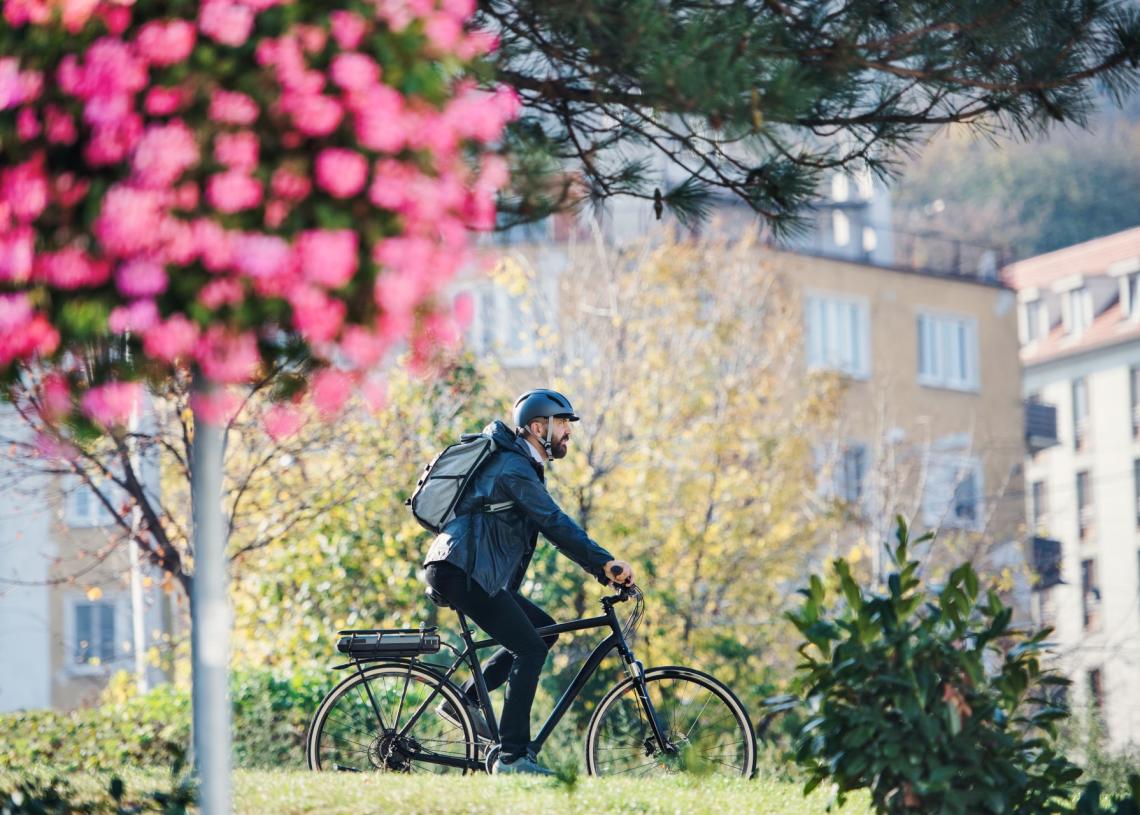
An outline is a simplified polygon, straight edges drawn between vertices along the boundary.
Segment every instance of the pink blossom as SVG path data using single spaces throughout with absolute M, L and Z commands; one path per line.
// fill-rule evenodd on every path
M 339 414 L 352 391 L 352 378 L 345 372 L 333 369 L 325 369 L 318 372 L 313 378 L 312 393 L 314 404 L 325 419 Z
M 54 105 L 47 105 L 44 109 L 46 136 L 49 143 L 58 144 L 73 144 L 76 140 L 78 135 L 74 119 L 69 113 Z
M 294 125 L 298 131 L 308 136 L 321 137 L 331 134 L 340 123 L 343 117 L 343 110 L 336 100 L 320 94 L 304 94 L 302 95 L 292 95 L 283 100 L 283 107 L 289 111 Z
M 452 51 L 460 40 L 463 34 L 461 20 L 447 14 L 436 13 L 430 16 L 424 24 L 424 32 L 437 53 L 448 53 Z
M 143 127 L 142 118 L 135 113 L 122 116 L 109 125 L 99 125 L 93 128 L 92 137 L 84 147 L 84 157 L 88 164 L 98 167 L 116 164 L 124 160 L 141 135 Z
M 196 419 L 215 426 L 227 426 L 233 422 L 241 408 L 242 404 L 240 397 L 229 389 L 216 388 L 208 393 L 195 393 L 191 395 L 190 404 Z
M 333 289 L 338 288 L 348 283 L 356 272 L 358 265 L 358 236 L 353 230 L 307 230 L 298 235 L 296 246 L 302 275 L 306 281 Z
M 293 326 L 311 343 L 321 343 L 333 340 L 342 326 L 346 311 L 344 302 L 329 297 L 321 290 L 311 286 L 299 286 L 289 291 L 287 295 L 293 310 Z
M 108 327 L 113 333 L 120 334 L 130 332 L 135 333 L 144 332 L 156 323 L 159 319 L 159 313 L 156 303 L 152 300 L 138 300 L 128 305 L 115 307 L 108 318 Z
M 104 36 L 98 39 L 87 48 L 82 66 L 63 60 L 60 65 L 60 83 L 67 90 L 87 102 L 85 109 L 85 119 L 92 124 L 110 125 L 132 108 L 131 98 L 148 85 L 147 65 L 136 53 L 132 47 L 117 38 Z
M 245 44 L 252 32 L 254 21 L 254 12 L 248 6 L 228 0 L 205 0 L 200 7 L 198 25 L 203 34 L 222 44 L 237 47 Z
M 343 10 L 335 10 L 330 13 L 332 35 L 342 50 L 350 50 L 355 49 L 360 45 L 366 31 L 366 21 L 360 16 L 352 12 Z
M 44 415 L 49 421 L 54 422 L 69 414 L 72 410 L 71 391 L 69 381 L 60 373 L 51 373 L 44 378 L 41 386 L 42 390 L 41 403 Z
M 244 93 L 227 91 L 218 89 L 214 91 L 211 97 L 208 114 L 213 121 L 221 123 L 247 126 L 254 123 L 259 115 L 259 109 L 256 102 Z
M 375 284 L 374 294 L 376 302 L 383 309 L 386 316 L 402 325 L 408 322 L 411 314 L 422 298 L 423 294 L 423 286 L 418 280 L 406 274 L 384 274 L 379 277 Z
M 377 378 L 369 378 L 361 385 L 361 392 L 366 402 L 374 413 L 378 413 L 384 410 L 387 405 L 387 385 L 384 380 Z
M 499 39 L 497 35 L 485 30 L 476 30 L 467 33 L 460 43 L 456 46 L 455 53 L 461 60 L 467 61 L 496 51 L 499 45 Z
M 273 230 L 278 229 L 284 222 L 289 213 L 290 209 L 289 203 L 278 199 L 270 199 L 265 206 L 264 221 L 266 228 Z
M 49 323 L 44 315 L 33 310 L 25 295 L 21 293 L 13 295 L 0 295 L 0 367 L 5 366 L 14 360 L 31 358 L 38 354 L 46 356 L 52 354 L 58 347 L 60 339 L 58 331 Z
M 357 139 L 364 148 L 380 152 L 396 153 L 407 144 L 409 129 L 403 98 L 398 91 L 386 85 L 378 84 L 363 94 L 353 96 L 354 128 Z
M 194 239 L 201 250 L 202 263 L 210 272 L 218 272 L 229 268 L 233 261 L 233 236 L 214 220 L 202 218 L 192 222 L 191 228 Z
M 466 329 L 471 323 L 474 317 L 474 301 L 470 292 L 461 292 L 455 299 L 453 307 L 453 312 L 455 320 L 460 327 Z
M 219 211 L 228 214 L 253 208 L 261 203 L 263 191 L 261 182 L 239 170 L 232 170 L 212 175 L 207 182 L 206 197 L 209 204 Z
M 233 278 L 226 277 L 209 281 L 199 292 L 197 300 L 209 309 L 215 310 L 226 304 L 240 304 L 246 295 L 241 283 Z
M 15 283 L 24 283 L 30 278 L 33 268 L 35 233 L 30 226 L 20 225 L 10 230 L 0 231 L 0 281 Z
M 189 222 L 174 218 L 169 218 L 164 221 L 163 228 L 161 257 L 166 264 L 185 265 L 190 263 L 200 256 L 201 248 L 195 241 L 193 229 Z
M 357 195 L 364 187 L 367 178 L 368 166 L 365 157 L 356 151 L 342 148 L 326 148 L 319 153 L 316 160 L 315 171 L 317 185 L 334 197 L 344 199 Z
M 260 357 L 255 336 L 249 332 L 237 334 L 228 333 L 222 326 L 212 326 L 197 342 L 194 355 L 204 375 L 213 382 L 230 384 L 246 382 L 253 376 L 260 362 Z
M 260 146 L 259 138 L 250 130 L 244 130 L 233 133 L 219 133 L 215 139 L 214 150 L 214 156 L 218 162 L 233 169 L 247 171 L 251 170 L 257 165 Z
M 131 8 L 125 5 L 110 3 L 103 3 L 97 8 L 97 13 L 103 20 L 109 32 L 114 36 L 118 36 L 125 32 L 131 23 Z
M 90 418 L 106 426 L 125 425 L 135 411 L 140 401 L 142 393 L 141 384 L 133 382 L 109 382 L 105 384 L 93 387 L 84 394 L 81 400 L 81 408 Z
M 353 366 L 359 369 L 367 369 L 375 367 L 383 357 L 389 345 L 386 339 L 361 326 L 350 325 L 345 327 L 339 346 L 342 353 L 346 356 Z
M 36 452 L 39 457 L 53 461 L 74 461 L 78 459 L 79 454 L 76 448 L 68 442 L 47 433 L 42 432 L 37 434 L 36 441 Z
M 60 206 L 66 209 L 73 207 L 85 198 L 90 187 L 90 183 L 85 179 L 78 179 L 74 174 L 64 172 L 52 179 L 51 186 L 51 199 Z
M 9 205 L 11 215 L 21 222 L 34 221 L 45 210 L 48 200 L 48 187 L 43 165 L 44 157 L 42 153 L 37 153 L 34 157 L 20 164 L 8 167 L 0 171 L 0 199 Z
M 196 346 L 199 335 L 198 326 L 183 315 L 175 313 L 165 321 L 157 322 L 144 330 L 143 337 L 144 351 L 148 357 L 173 364 L 178 360 L 186 358 Z
M 420 177 L 420 171 L 409 163 L 391 159 L 376 162 L 369 191 L 369 199 L 375 206 L 395 212 L 403 211 L 406 200 L 406 191 L 416 177 Z
M 266 411 L 263 420 L 263 425 L 266 432 L 275 442 L 279 442 L 297 433 L 304 423 L 304 415 L 294 407 L 283 404 L 275 404 Z
M 38 255 L 35 262 L 37 278 L 56 288 L 70 290 L 101 285 L 110 278 L 110 263 L 102 259 L 93 259 L 83 250 L 75 248 L 68 248 L 55 252 L 46 252 Z
M 47 0 L 4 0 L 4 17 L 7 22 L 14 27 L 20 27 L 28 23 L 40 25 L 48 21 L 51 15 L 51 7 Z
M 432 242 L 424 238 L 414 237 L 394 237 L 377 242 L 373 249 L 373 258 L 376 263 L 393 271 L 402 273 L 410 279 L 419 279 L 429 275 L 434 261 L 434 248 Z
M 330 66 L 330 75 L 334 83 L 346 91 L 353 92 L 362 92 L 377 84 L 381 76 L 380 66 L 369 56 L 354 52 L 340 53 L 333 59 Z
M 194 134 L 181 120 L 173 120 L 167 123 L 148 126 L 136 145 L 132 157 L 132 167 L 135 178 L 142 186 L 161 188 L 170 187 L 186 171 L 198 163 L 200 154 Z
M 242 233 L 234 241 L 233 264 L 235 268 L 256 282 L 268 284 L 285 280 L 292 281 L 296 275 L 296 258 L 292 249 L 285 239 L 277 236 L 254 233 Z
M 461 21 L 466 19 L 474 13 L 476 6 L 476 0 L 445 0 L 440 4 L 443 12 L 456 18 Z
M 127 256 L 157 248 L 161 240 L 161 227 L 165 216 L 161 194 L 156 191 L 120 184 L 111 187 L 103 198 L 101 212 L 94 224 L 94 232 L 107 253 L 114 256 Z
M 120 264 L 115 273 L 115 281 L 117 289 L 122 295 L 132 298 L 148 298 L 158 296 L 167 290 L 168 278 L 163 264 L 154 259 L 137 257 Z
M 298 39 L 304 51 L 311 54 L 317 54 L 324 50 L 329 34 L 320 26 L 305 24 L 299 24 L 294 27 L 293 32 Z
M 148 90 L 144 103 L 144 110 L 148 115 L 156 117 L 167 116 L 176 112 L 186 104 L 188 94 L 185 89 L 180 87 L 154 86 Z
M 80 32 L 94 13 L 99 4 L 99 0 L 64 0 L 63 7 L 62 21 L 66 30 L 73 35 Z
M 151 21 L 142 26 L 136 38 L 136 44 L 142 57 L 153 65 L 160 66 L 172 65 L 186 60 L 190 55 L 194 47 L 197 35 L 194 26 L 186 20 L 174 19 L 166 21 Z
M 175 188 L 172 203 L 173 208 L 185 211 L 189 211 L 197 208 L 200 197 L 200 190 L 198 184 L 192 181 L 187 181 Z
M 275 197 L 288 201 L 300 201 L 307 197 L 311 190 L 311 183 L 308 176 L 294 171 L 286 167 L 280 167 L 273 174 L 270 185 L 272 193 Z
M 17 138 L 23 141 L 29 141 L 38 137 L 42 129 L 38 118 L 34 110 L 30 108 L 22 108 L 17 115 Z

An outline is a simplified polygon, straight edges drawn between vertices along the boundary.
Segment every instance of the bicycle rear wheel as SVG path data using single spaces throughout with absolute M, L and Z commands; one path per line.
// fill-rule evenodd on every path
M 591 718 L 586 734 L 586 766 L 590 775 L 625 775 L 639 777 L 685 773 L 731 776 L 749 778 L 755 769 L 756 753 L 755 735 L 745 708 L 729 689 L 707 673 L 683 667 L 663 667 L 646 670 L 645 679 L 647 692 L 668 745 L 658 744 L 633 680 L 628 678 L 611 690 L 601 702 Z
M 475 730 L 457 688 L 427 667 L 401 662 L 375 664 L 346 678 L 325 697 L 314 716 L 306 737 L 306 758 L 309 769 L 364 772 L 381 771 L 439 773 L 468 771 L 477 767 L 478 751 Z M 457 712 L 457 724 L 447 721 L 435 712 L 435 707 L 446 699 Z M 399 733 L 437 688 L 438 692 L 405 734 Z

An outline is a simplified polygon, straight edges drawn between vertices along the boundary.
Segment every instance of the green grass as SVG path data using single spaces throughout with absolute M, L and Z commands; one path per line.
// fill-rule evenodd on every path
M 234 774 L 234 812 L 240 815 L 320 813 L 324 815 L 374 813 L 386 815 L 454 815 L 458 813 L 572 815 L 587 813 L 659 813 L 663 815 L 724 815 L 743 813 L 783 815 L 809 815 L 827 812 L 828 794 L 818 792 L 805 800 L 798 785 L 782 781 L 760 779 L 751 781 L 686 778 L 672 778 L 648 781 L 582 778 L 571 784 L 542 779 L 498 778 L 481 775 L 464 777 L 322 774 L 300 771 L 239 771 Z M 72 803 L 92 802 L 113 811 L 107 791 L 111 773 L 68 774 Z M 150 792 L 171 789 L 170 777 L 163 772 L 130 770 L 119 774 L 125 783 L 124 802 L 142 802 Z M 843 808 L 831 812 L 861 815 L 867 812 L 865 798 L 856 797 Z M 0 773 L 0 805 L 19 777 L 10 771 Z M 50 770 L 40 769 L 36 775 L 50 776 Z

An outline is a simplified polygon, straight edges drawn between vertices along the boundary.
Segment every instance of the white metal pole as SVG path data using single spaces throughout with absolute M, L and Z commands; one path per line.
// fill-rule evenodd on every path
M 199 810 L 202 815 L 228 815 L 231 810 L 230 770 L 231 762 L 230 702 L 228 692 L 228 664 L 231 623 L 227 592 L 227 568 L 221 504 L 222 468 L 222 428 L 195 411 L 192 447 L 192 509 L 194 524 L 194 571 L 191 608 L 193 667 L 193 716 L 195 763 L 199 782 Z M 207 395 L 213 385 L 196 374 L 193 391 L 201 396 Z
M 146 612 L 143 593 L 140 552 L 137 539 L 141 529 L 141 510 L 138 500 L 134 500 L 131 514 L 129 547 L 130 589 L 132 616 L 132 633 L 134 668 L 137 692 L 144 694 L 150 689 L 146 661 L 145 618 Z M 134 469 L 139 485 L 143 483 L 137 455 L 137 442 L 133 435 L 138 432 L 140 407 L 138 403 L 132 413 L 129 428 L 131 435 L 128 439 L 130 466 Z

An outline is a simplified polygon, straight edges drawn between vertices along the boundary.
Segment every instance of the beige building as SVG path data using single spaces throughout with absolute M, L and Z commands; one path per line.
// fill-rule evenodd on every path
M 163 645 L 165 633 L 171 630 L 170 601 L 150 571 L 140 566 L 138 592 L 132 593 L 130 560 L 123 534 L 91 488 L 69 475 L 36 475 L 37 461 L 28 458 L 29 431 L 8 406 L 0 406 L 0 434 L 6 454 L 0 459 L 0 711 L 42 708 L 70 709 L 95 703 L 115 671 L 135 671 L 136 619 L 144 651 Z M 162 674 L 149 664 L 145 673 L 150 684 L 162 680 Z
M 1019 565 L 1022 531 L 1020 470 L 1024 453 L 1023 408 L 1020 394 L 1016 303 L 1014 293 L 997 282 L 974 277 L 942 275 L 783 252 L 769 252 L 766 259 L 786 285 L 799 292 L 804 322 L 804 360 L 807 370 L 837 370 L 846 380 L 839 438 L 829 440 L 821 454 L 830 492 L 850 505 L 871 541 L 887 539 L 894 513 L 902 513 L 915 528 L 941 530 L 939 550 L 952 557 L 969 556 L 994 569 Z M 947 553 L 950 537 L 959 544 Z

